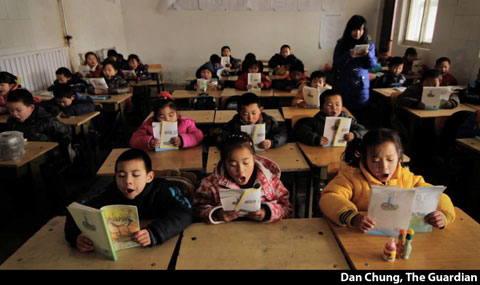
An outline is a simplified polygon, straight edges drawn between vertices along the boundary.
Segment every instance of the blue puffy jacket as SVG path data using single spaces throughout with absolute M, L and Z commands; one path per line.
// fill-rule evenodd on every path
M 368 41 L 370 45 L 368 55 L 364 57 L 351 58 L 349 49 L 344 48 L 344 47 L 340 41 L 336 46 L 334 52 L 333 67 L 337 77 L 333 88 L 341 92 L 343 99 L 343 105 L 352 110 L 362 108 L 368 102 L 369 96 L 369 87 L 370 85 L 368 69 L 374 67 L 377 62 L 375 55 L 375 46 L 372 42 Z

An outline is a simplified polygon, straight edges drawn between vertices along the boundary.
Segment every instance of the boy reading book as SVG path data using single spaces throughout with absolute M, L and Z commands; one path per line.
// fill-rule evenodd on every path
M 133 205 L 137 207 L 140 219 L 152 220 L 150 224 L 133 234 L 132 239 L 144 246 L 152 246 L 163 243 L 172 237 L 177 235 L 192 223 L 192 211 L 190 201 L 182 194 L 179 184 L 160 178 L 154 178 L 151 159 L 145 152 L 137 149 L 130 149 L 121 154 L 118 158 L 115 165 L 115 181 L 105 188 L 86 199 L 81 201 L 82 204 L 96 208 L 100 208 L 106 205 Z M 67 241 L 81 252 L 87 252 L 95 249 L 93 242 L 80 232 L 71 215 L 67 213 L 67 218 L 65 226 L 65 236 Z

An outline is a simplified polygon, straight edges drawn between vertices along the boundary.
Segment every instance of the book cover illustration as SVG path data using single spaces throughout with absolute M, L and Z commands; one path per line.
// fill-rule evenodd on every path
M 441 87 L 423 87 L 422 96 L 421 102 L 425 104 L 425 109 L 430 110 L 435 110 L 443 108 L 444 104 L 449 101 L 450 94 L 451 92 L 449 88 Z
M 347 142 L 345 141 L 344 137 L 350 130 L 351 123 L 352 119 L 351 118 L 335 117 L 326 117 L 323 136 L 328 139 L 328 144 L 323 147 L 335 146 L 334 147 L 342 146 L 346 146 Z
M 241 131 L 246 133 L 252 138 L 254 145 L 256 151 L 263 151 L 264 149 L 258 147 L 259 144 L 263 142 L 266 138 L 266 124 L 264 123 L 262 124 L 246 125 L 242 125 L 241 127 Z
M 161 146 L 155 148 L 155 151 L 163 151 L 167 150 L 178 149 L 178 147 L 174 146 L 170 139 L 178 136 L 178 126 L 176 121 L 172 122 L 163 121 L 161 122 L 152 122 L 153 132 L 154 138 L 159 139 L 161 143 Z
M 103 89 L 107 89 L 109 88 L 105 80 L 105 78 L 101 77 L 103 78 L 87 78 L 88 83 L 92 85 L 93 85 L 94 88 Z
M 230 57 L 228 56 L 222 56 L 221 59 L 221 65 L 225 67 L 226 67 L 227 64 L 230 64 Z
M 414 205 L 410 222 L 409 227 L 413 229 L 416 233 L 421 232 L 432 232 L 432 226 L 424 221 L 424 217 L 437 209 L 440 199 L 441 195 L 446 188 L 447 187 L 441 186 L 431 186 L 429 187 L 420 187 L 416 188 L 416 195 Z
M 139 218 L 138 214 L 137 207 L 133 206 L 119 205 L 111 205 L 100 208 L 104 212 L 105 218 L 109 229 L 114 246 L 116 251 L 123 249 L 131 248 L 140 246 L 141 245 L 132 239 L 133 234 L 140 230 L 139 222 Z
M 355 45 L 354 49 L 353 47 L 354 54 L 353 56 L 354 58 L 359 57 L 363 57 L 365 52 L 367 52 L 370 46 L 369 44 L 361 44 L 359 45 Z
M 247 91 L 255 93 L 256 92 L 260 92 L 261 90 L 260 83 L 261 85 L 261 74 L 259 73 L 248 73 L 248 84 L 252 86 L 252 87 Z
M 221 203 L 224 211 L 239 211 L 243 216 L 249 212 L 255 212 L 261 209 L 261 185 L 258 183 L 256 183 L 253 188 L 245 189 L 220 189 L 219 192 Z

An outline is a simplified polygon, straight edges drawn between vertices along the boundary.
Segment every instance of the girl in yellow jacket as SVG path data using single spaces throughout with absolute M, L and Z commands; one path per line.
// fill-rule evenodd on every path
M 340 225 L 347 225 L 359 229 L 364 232 L 375 227 L 375 220 L 358 212 L 368 210 L 371 185 L 393 186 L 405 189 L 410 189 L 414 187 L 432 186 L 425 182 L 422 176 L 417 176 L 401 165 L 401 160 L 403 153 L 401 141 L 397 133 L 389 129 L 370 130 L 363 138 L 362 142 L 354 141 L 348 145 L 343 158 L 350 166 L 344 168 L 324 189 L 319 204 L 322 212 L 331 220 Z M 430 213 L 425 217 L 425 221 L 438 228 L 443 228 L 455 218 L 454 208 L 450 199 L 446 194 L 442 194 L 436 211 Z

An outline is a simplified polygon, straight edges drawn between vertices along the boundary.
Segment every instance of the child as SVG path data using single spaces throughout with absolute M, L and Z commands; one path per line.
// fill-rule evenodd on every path
M 207 85 L 207 89 L 210 90 L 212 89 L 217 90 L 222 90 L 224 87 L 224 82 L 218 79 L 218 78 L 212 67 L 213 65 L 207 63 L 200 67 L 198 71 L 197 69 L 196 78 L 206 79 L 210 81 Z M 197 84 L 197 79 L 193 79 L 190 83 L 186 88 L 188 90 L 199 90 L 199 86 Z M 216 79 L 216 84 L 212 82 L 211 83 L 212 78 Z
M 329 142 L 327 138 L 323 137 L 325 122 L 327 116 L 334 117 L 339 117 L 350 118 L 352 119 L 351 125 L 349 133 L 345 134 L 344 138 L 348 143 L 355 139 L 361 139 L 367 131 L 365 127 L 357 122 L 355 118 L 351 118 L 345 111 L 342 110 L 342 95 L 333 90 L 325 90 L 320 97 L 320 102 L 321 110 L 313 118 L 309 118 L 303 123 L 298 122 L 294 128 L 294 133 L 297 140 L 308 145 L 319 146 L 326 146 Z
M 307 82 L 302 83 L 299 88 L 299 90 L 296 95 L 294 99 L 292 101 L 292 106 L 295 107 L 307 108 L 308 107 L 304 100 L 303 88 L 304 86 L 308 86 L 314 88 L 325 87 L 329 86 L 326 82 L 326 76 L 324 72 L 320 71 L 314 71 L 310 76 L 310 77 Z
M 266 139 L 257 146 L 263 149 L 276 148 L 285 144 L 287 140 L 287 134 L 285 129 L 279 126 L 278 122 L 271 116 L 263 112 L 263 108 L 257 95 L 253 93 L 246 93 L 241 95 L 238 101 L 237 108 L 237 114 L 223 127 L 221 136 L 219 136 L 219 140 L 225 139 L 231 132 L 236 132 L 241 131 L 241 125 L 252 125 L 265 123 Z M 221 144 L 221 141 L 218 143 Z
M 143 64 L 140 60 L 138 56 L 135 54 L 130 54 L 128 57 L 128 64 L 130 68 L 130 70 L 134 70 L 136 74 L 136 78 L 128 78 L 131 79 L 135 79 L 138 81 L 151 79 L 151 75 L 148 71 L 148 66 Z
M 130 86 L 123 76 L 121 72 L 119 73 L 118 69 L 115 62 L 109 61 L 105 61 L 103 68 L 103 76 L 108 86 L 108 89 L 94 88 L 94 85 L 88 85 L 88 93 L 93 94 L 110 94 L 112 95 L 128 93 L 130 90 Z
M 397 101 L 398 105 L 411 108 L 418 109 L 425 109 L 425 104 L 421 102 L 422 97 L 423 87 L 438 87 L 440 83 L 441 77 L 440 72 L 435 69 L 430 69 L 423 74 L 422 81 L 419 83 L 414 84 L 408 87 L 403 93 L 398 96 Z M 444 109 L 452 109 L 458 106 L 459 102 L 458 96 L 454 93 L 452 93 L 449 100 L 443 106 Z
M 105 65 L 105 63 L 110 61 L 115 62 L 118 69 L 121 70 L 127 70 L 129 69 L 129 65 L 127 61 L 127 60 L 124 59 L 123 55 L 116 52 L 116 51 L 112 49 L 107 51 L 107 59 L 101 64 Z
M 8 93 L 19 88 L 19 84 L 17 82 L 18 78 L 12 74 L 8 72 L 0 72 L 0 114 L 4 114 L 8 113 L 8 111 L 6 105 L 6 98 Z
M 74 90 L 70 85 L 66 84 L 57 84 L 53 89 L 54 98 L 44 103 L 41 103 L 42 107 L 46 107 L 47 110 L 55 116 L 66 117 L 78 116 L 83 114 L 90 113 L 95 111 L 95 106 L 92 100 L 89 96 L 82 95 L 78 93 L 74 92 Z
M 154 138 L 153 133 L 153 128 L 152 123 L 165 121 L 170 122 L 178 122 L 178 136 L 170 139 L 174 146 L 184 148 L 193 147 L 200 144 L 203 139 L 203 132 L 197 128 L 194 121 L 190 119 L 177 114 L 177 109 L 172 96 L 166 92 L 166 94 L 162 93 L 163 96 L 158 104 L 154 109 L 154 115 L 143 123 L 137 131 L 132 136 L 130 143 L 131 147 L 141 149 L 145 151 L 150 151 L 160 146 L 161 143 L 159 139 Z
M 282 79 L 272 81 L 272 88 L 275 89 L 287 91 L 291 91 L 294 89 L 299 89 L 302 84 L 308 80 L 308 76 L 304 74 L 304 67 L 303 63 L 299 60 L 295 60 L 289 67 L 289 73 L 282 77 Z
M 273 222 L 285 218 L 291 218 L 293 207 L 289 201 L 289 193 L 280 180 L 280 169 L 276 163 L 267 158 L 255 154 L 255 152 L 252 140 L 248 135 L 242 132 L 236 132 L 229 135 L 220 147 L 221 153 L 221 158 L 213 174 L 205 178 L 195 194 L 194 205 L 194 209 L 197 217 L 210 224 L 218 224 L 232 221 L 242 217 L 239 212 L 233 211 L 224 211 L 222 208 L 219 193 L 220 189 L 239 189 L 252 188 L 256 183 L 260 183 L 261 187 L 261 210 L 249 213 L 244 216 L 247 219 L 262 222 Z
M 404 189 L 410 189 L 414 187 L 432 186 L 425 182 L 422 176 L 416 176 L 406 167 L 402 167 L 401 160 L 403 153 L 402 145 L 399 136 L 395 131 L 388 129 L 376 129 L 368 132 L 360 143 L 349 144 L 345 152 L 345 161 L 351 166 L 342 169 L 338 175 L 323 189 L 319 204 L 323 214 L 339 225 L 347 225 L 365 232 L 375 227 L 375 221 L 358 211 L 367 211 L 369 202 L 371 185 L 386 186 L 393 186 Z M 425 221 L 433 226 L 442 229 L 455 219 L 454 207 L 450 199 L 446 194 L 442 194 L 436 211 L 431 212 L 425 217 Z
M 230 57 L 230 64 L 227 64 L 225 67 L 233 69 L 238 69 L 240 66 L 241 61 L 240 59 L 236 59 L 232 56 L 231 55 L 231 50 L 229 46 L 223 46 L 221 49 L 221 56 L 224 57 Z
M 183 195 L 179 184 L 160 178 L 154 178 L 151 159 L 145 152 L 137 149 L 131 149 L 122 153 L 118 158 L 115 164 L 115 182 L 81 202 L 85 205 L 96 208 L 116 204 L 137 206 L 140 219 L 153 220 L 150 224 L 133 234 L 132 239 L 145 247 L 160 244 L 177 235 L 192 223 L 192 211 L 190 201 Z M 95 247 L 91 240 L 81 233 L 70 214 L 67 214 L 65 226 L 65 237 L 72 247 L 76 248 L 81 252 L 93 251 Z
M 445 57 L 441 57 L 436 60 L 436 68 L 440 73 L 442 76 L 441 83 L 440 81 L 440 86 L 458 85 L 457 81 L 454 76 L 449 73 L 451 66 L 451 62 L 449 58 Z
M 100 78 L 103 72 L 103 69 L 99 62 L 98 58 L 96 54 L 92 52 L 87 52 L 85 55 L 85 64 L 86 66 L 87 64 L 91 71 L 86 75 L 86 78 Z
M 276 75 L 279 73 L 284 74 L 287 69 L 288 71 L 288 67 L 283 67 L 288 63 L 287 58 L 290 55 L 292 55 L 294 59 L 296 57 L 291 53 L 291 49 L 289 45 L 285 44 L 281 46 L 280 53 L 278 53 L 271 57 L 271 58 L 268 63 L 268 66 L 273 70 L 273 74 Z
M 409 75 L 413 74 L 412 69 L 412 67 L 413 61 L 418 60 L 418 54 L 416 49 L 412 47 L 410 47 L 406 49 L 406 50 L 403 58 L 404 62 L 403 74 L 408 75 Z
M 10 115 L 7 121 L 7 130 L 12 131 L 17 131 L 22 132 L 25 138 L 30 141 L 53 142 L 59 143 L 61 151 L 55 149 L 51 151 L 51 157 L 59 158 L 58 163 L 67 161 L 68 153 L 72 136 L 70 128 L 46 111 L 43 107 L 34 105 L 34 100 L 32 94 L 28 91 L 24 89 L 17 89 L 10 92 L 7 96 L 7 107 Z
M 197 70 L 195 74 L 196 76 L 196 78 L 200 78 L 201 74 L 200 75 L 202 68 L 204 68 L 206 65 L 210 69 L 212 73 L 212 77 L 217 78 L 218 78 L 218 71 L 225 68 L 221 65 L 221 59 L 218 55 L 214 54 L 213 53 L 210 57 L 209 61 L 205 63 L 199 68 Z
M 404 74 L 402 74 L 404 63 L 403 59 L 400 57 L 392 57 L 389 61 L 388 65 L 389 69 L 387 73 L 380 77 L 376 82 L 376 88 L 389 88 L 400 87 L 404 86 L 405 82 L 406 82 L 406 78 Z
M 71 73 L 71 71 L 67 68 L 63 67 L 56 69 L 56 76 L 57 78 L 54 82 L 49 88 L 48 86 L 48 91 L 53 91 L 55 87 L 59 85 L 60 84 L 67 84 L 72 87 L 74 93 L 81 93 L 86 92 L 87 87 L 88 83 L 84 80 L 77 76 Z
M 241 90 L 247 90 L 251 88 L 252 86 L 248 84 L 248 74 L 251 73 L 260 73 L 260 68 L 259 68 L 262 63 L 259 61 L 250 61 L 246 63 L 246 65 L 248 72 L 243 73 L 239 75 L 237 80 L 235 83 L 235 88 Z M 261 74 L 261 81 L 260 85 L 261 89 L 268 89 L 270 88 L 272 83 L 268 77 L 262 73 Z
M 384 46 L 380 48 L 377 58 L 378 64 L 379 62 L 382 67 L 385 66 L 389 66 L 389 61 L 391 58 L 391 56 L 390 51 L 388 46 Z
M 247 53 L 242 63 L 239 74 L 246 72 L 248 72 L 248 69 L 246 65 L 248 62 L 257 61 L 256 56 L 255 54 L 251 53 Z M 258 67 L 260 68 L 259 70 L 262 74 L 263 72 L 263 63 Z

